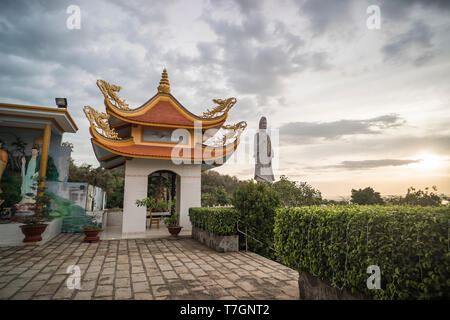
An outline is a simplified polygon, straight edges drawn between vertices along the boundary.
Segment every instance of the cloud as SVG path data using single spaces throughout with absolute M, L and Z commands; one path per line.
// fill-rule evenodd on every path
M 369 111 L 369 105 L 359 107 L 352 118 L 326 122 L 294 122 L 302 116 L 301 111 L 281 107 L 303 104 L 320 105 L 327 97 L 315 101 L 314 90 L 329 87 L 331 83 L 351 87 L 351 67 L 376 67 L 379 77 L 373 72 L 374 79 L 381 82 L 393 72 L 376 57 L 377 65 L 369 65 L 358 32 L 378 36 L 370 39 L 374 49 L 383 48 L 381 53 L 390 61 L 405 61 L 414 67 L 431 61 L 437 65 L 438 57 L 448 60 L 448 48 L 443 40 L 446 29 L 435 27 L 446 23 L 448 14 L 444 17 L 450 7 L 449 1 L 391 1 L 379 1 L 382 11 L 382 29 L 376 33 L 365 30 L 365 3 L 360 4 L 355 1 L 282 1 L 278 3 L 260 0 L 246 1 L 113 1 L 14 1 L 2 1 L 0 15 L 0 102 L 53 106 L 55 96 L 68 97 L 69 110 L 80 128 L 79 133 L 63 138 L 75 142 L 74 158 L 97 164 L 89 143 L 88 125 L 81 106 L 89 104 L 103 112 L 103 99 L 94 82 L 99 78 L 123 86 L 120 94 L 132 107 L 140 105 L 154 94 L 163 66 L 168 68 L 173 93 L 182 104 L 197 114 L 212 106 L 211 98 L 236 96 L 239 102 L 230 114 L 230 123 L 242 120 L 249 121 L 249 128 L 256 128 L 260 115 L 270 116 L 270 127 L 276 127 L 282 120 L 280 142 L 293 145 L 315 143 L 301 148 L 308 150 L 308 157 L 324 158 L 329 155 L 344 154 L 349 156 L 341 159 L 378 158 L 407 158 L 420 149 L 450 153 L 450 140 L 441 129 L 438 136 L 413 136 L 399 129 L 405 122 L 402 114 L 388 114 L 380 117 L 357 119 Z M 66 29 L 66 7 L 75 3 L 81 7 L 81 30 Z M 446 67 L 444 63 L 438 72 L 431 70 L 422 79 L 433 84 L 433 91 L 443 84 Z M 338 101 L 330 108 L 311 110 L 310 118 L 322 119 L 324 112 L 329 116 L 341 112 Z M 380 106 L 389 105 L 403 94 L 400 87 L 380 96 Z M 426 108 L 416 115 L 431 123 L 441 116 Z M 417 92 L 425 88 L 419 83 L 412 83 L 413 103 L 423 97 Z M 432 11 L 437 20 L 428 20 L 423 11 Z M 362 94 L 358 87 L 350 93 L 358 99 Z M 384 23 L 405 23 L 398 29 Z M 445 90 L 439 97 L 443 101 L 449 97 Z M 332 94 L 341 90 L 337 87 L 329 89 Z M 423 133 L 424 126 L 419 123 L 418 127 Z M 382 114 L 392 111 L 378 111 Z
M 337 139 L 343 136 L 361 134 L 370 134 L 368 135 L 381 134 L 385 130 L 402 126 L 405 122 L 398 114 L 389 114 L 364 120 L 341 120 L 330 122 L 290 122 L 285 124 L 280 127 L 280 138 L 281 142 L 291 143 L 296 144 L 309 143 L 318 139 Z
M 196 46 L 198 54 L 193 57 L 179 51 L 170 55 L 175 64 L 183 64 L 186 68 L 198 71 L 202 70 L 208 81 L 215 81 L 214 76 L 206 76 L 212 73 L 223 80 L 224 85 L 239 94 L 254 95 L 262 105 L 267 103 L 267 99 L 283 93 L 285 80 L 291 76 L 308 70 L 323 71 L 329 70 L 330 66 L 327 53 L 323 51 L 313 50 L 305 46 L 305 42 L 301 34 L 290 29 L 284 21 L 267 16 L 262 9 L 265 1 L 252 1 L 248 2 L 234 1 L 233 5 L 214 2 L 215 7 L 204 8 L 201 19 L 215 35 L 215 39 L 210 41 L 200 41 Z M 230 16 L 241 18 L 233 19 L 217 17 L 217 5 Z
M 421 160 L 411 160 L 391 159 L 382 159 L 378 160 L 372 160 L 350 161 L 344 161 L 337 165 L 332 166 L 330 167 L 337 168 L 341 168 L 353 170 L 356 169 L 369 169 L 390 166 L 402 166 L 423 161 Z
M 365 170 L 383 167 L 398 166 L 403 166 L 415 163 L 418 163 L 422 161 L 421 159 L 378 159 L 376 160 L 357 160 L 351 161 L 349 160 L 340 162 L 340 163 L 332 165 L 316 166 L 308 166 L 303 168 L 305 169 L 315 171 L 315 170 L 332 169 L 360 170 Z
M 409 17 L 413 11 L 419 7 L 432 10 L 432 11 L 444 13 L 450 10 L 450 2 L 446 0 L 397 0 L 393 1 L 389 0 L 379 0 L 372 3 L 379 5 L 382 11 L 383 17 L 392 20 L 399 20 L 404 19 Z
M 348 22 L 351 18 L 351 11 L 352 1 L 342 1 L 310 0 L 299 2 L 296 1 L 300 15 L 306 15 L 310 24 L 311 29 L 314 35 L 322 35 L 325 31 L 336 28 L 338 26 L 342 26 L 343 22 Z
M 385 61 L 393 60 L 398 61 L 403 61 L 407 59 L 418 65 L 423 64 L 433 58 L 433 53 L 429 50 L 433 47 L 431 41 L 433 37 L 433 34 L 430 27 L 421 21 L 417 21 L 409 30 L 393 37 L 381 48 L 385 56 Z

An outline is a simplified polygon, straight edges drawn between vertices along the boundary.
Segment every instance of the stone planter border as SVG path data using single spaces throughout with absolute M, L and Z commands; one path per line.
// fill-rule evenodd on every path
M 239 239 L 238 235 L 222 236 L 218 236 L 214 235 L 209 232 L 194 226 L 192 228 L 192 238 L 219 252 L 235 252 L 239 251 Z
M 349 290 L 345 289 L 341 290 L 335 287 L 331 286 L 331 284 L 318 278 L 318 277 L 313 276 L 306 272 L 299 272 L 298 284 L 299 286 L 299 299 L 302 300 L 371 300 L 371 298 L 360 294 L 352 294 Z

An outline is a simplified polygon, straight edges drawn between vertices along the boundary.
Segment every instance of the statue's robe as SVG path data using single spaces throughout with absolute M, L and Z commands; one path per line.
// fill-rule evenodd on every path
M 271 141 L 265 130 L 260 130 L 255 134 L 254 143 L 254 153 L 256 161 L 255 164 L 255 175 L 254 179 L 257 181 L 266 182 L 274 182 L 274 177 L 272 167 L 273 150 L 271 146 Z
M 34 203 L 34 198 L 37 193 L 37 179 L 39 175 L 39 170 L 37 164 L 37 156 L 36 159 L 30 158 L 27 164 L 22 166 L 22 172 L 21 170 L 22 178 L 22 182 L 21 191 L 22 199 L 20 203 Z

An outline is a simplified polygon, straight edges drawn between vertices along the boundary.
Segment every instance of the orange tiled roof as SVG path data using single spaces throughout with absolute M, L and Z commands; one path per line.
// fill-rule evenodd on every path
M 105 99 L 106 112 L 119 119 L 125 122 L 146 125 L 150 125 L 187 128 L 194 128 L 194 121 L 197 121 L 201 123 L 203 128 L 208 129 L 206 128 L 221 127 L 227 118 L 227 113 L 215 118 L 206 118 L 198 116 L 192 113 L 183 106 L 170 94 L 158 93 L 153 97 L 141 106 L 135 109 L 129 110 L 122 110 L 112 105 L 108 99 Z
M 190 120 L 185 117 L 170 103 L 166 101 L 159 101 L 158 103 L 141 115 L 126 117 L 130 120 L 152 123 L 169 124 L 182 125 L 193 126 L 195 121 Z

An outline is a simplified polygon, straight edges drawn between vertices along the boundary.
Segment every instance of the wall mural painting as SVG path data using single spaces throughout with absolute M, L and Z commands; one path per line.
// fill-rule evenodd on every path
M 7 138 L 0 136 L 0 205 L 1 213 L 3 218 L 9 218 L 13 215 L 31 215 L 37 189 L 37 181 L 39 174 L 41 158 L 42 142 L 42 138 L 35 139 L 30 152 L 27 152 L 29 144 L 19 137 L 10 132 Z M 54 199 L 53 202 L 54 209 L 52 216 L 61 216 L 68 212 L 67 207 L 74 205 L 68 201 L 49 192 Z M 49 156 L 47 162 L 47 181 L 59 181 L 59 173 L 53 157 Z

